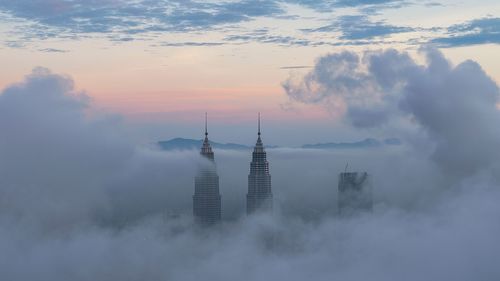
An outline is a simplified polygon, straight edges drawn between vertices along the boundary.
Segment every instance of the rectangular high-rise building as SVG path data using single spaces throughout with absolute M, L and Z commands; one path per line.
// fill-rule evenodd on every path
M 208 167 L 200 169 L 200 170 L 195 178 L 195 192 L 193 196 L 193 213 L 196 220 L 203 225 L 211 225 L 221 221 L 221 196 L 219 193 L 219 178 L 215 170 Z

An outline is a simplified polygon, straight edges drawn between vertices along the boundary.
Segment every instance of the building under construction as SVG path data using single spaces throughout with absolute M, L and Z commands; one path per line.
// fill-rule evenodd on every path
M 347 172 L 340 173 L 338 187 L 338 206 L 339 214 L 344 215 L 350 215 L 362 211 L 371 211 L 373 205 L 372 194 L 372 190 L 368 174 L 365 172 L 361 173 L 355 172 Z

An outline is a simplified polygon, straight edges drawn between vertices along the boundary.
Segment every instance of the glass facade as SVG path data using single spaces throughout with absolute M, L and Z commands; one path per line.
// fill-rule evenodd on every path
M 196 221 L 203 225 L 211 225 L 215 224 L 221 220 L 221 196 L 219 192 L 219 178 L 216 169 L 213 152 L 208 139 L 208 133 L 205 131 L 205 139 L 202 146 L 200 154 L 210 162 L 205 165 L 201 165 L 195 178 L 195 192 L 193 196 L 193 214 Z
M 257 211 L 272 211 L 273 207 L 273 196 L 271 188 L 271 176 L 269 172 L 269 164 L 266 158 L 266 154 L 260 135 L 260 117 L 259 120 L 259 127 L 258 138 L 252 154 L 252 161 L 250 164 L 250 172 L 248 178 L 247 208 L 247 214 L 251 214 Z

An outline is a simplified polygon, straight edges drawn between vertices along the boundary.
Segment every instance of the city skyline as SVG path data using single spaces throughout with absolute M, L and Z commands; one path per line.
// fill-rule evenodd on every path
M 219 177 L 217 171 L 214 154 L 208 136 L 208 113 L 205 113 L 205 136 L 200 151 L 200 156 L 210 162 L 199 165 L 197 173 L 195 177 L 195 186 L 193 198 L 193 214 L 195 222 L 203 226 L 212 226 L 217 224 L 226 219 L 224 213 L 221 194 L 219 192 Z M 271 188 L 271 176 L 269 172 L 269 164 L 261 137 L 261 116 L 258 112 L 257 140 L 252 153 L 252 159 L 250 163 L 250 172 L 248 176 L 248 191 L 246 195 L 246 216 L 260 214 L 273 215 L 273 194 Z M 373 187 L 369 182 L 367 172 L 360 173 L 348 171 L 348 164 L 346 164 L 344 172 L 338 174 L 337 199 L 337 213 L 343 217 L 357 215 L 363 212 L 371 212 L 373 208 Z
M 98 281 L 194 281 L 203 280 L 280 281 L 327 280 L 420 281 L 424 280 L 483 281 L 500 280 L 500 148 L 500 1 L 494 0 L 121 0 L 0 0 L 0 233 L 0 281 L 49 280 Z
M 214 155 L 208 138 L 207 119 L 207 113 L 205 113 L 205 137 L 199 154 L 210 162 L 199 166 L 195 181 L 195 188 L 193 198 L 193 214 L 196 221 L 202 225 L 209 226 L 219 223 L 223 217 L 223 213 L 221 196 L 219 192 L 219 177 L 217 173 Z M 266 155 L 261 138 L 261 117 L 259 112 L 258 117 L 258 138 L 252 156 L 252 160 L 250 164 L 250 173 L 248 176 L 248 192 L 246 196 L 246 211 L 247 215 L 263 212 L 272 212 L 273 208 L 273 195 L 271 191 L 271 177 L 269 173 L 269 164 L 266 159 Z

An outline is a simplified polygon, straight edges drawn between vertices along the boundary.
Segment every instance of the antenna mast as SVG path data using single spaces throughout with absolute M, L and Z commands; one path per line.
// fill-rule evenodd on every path
M 207 127 L 207 112 L 205 112 L 205 136 L 209 135 L 208 134 Z
M 258 134 L 260 137 L 261 133 L 261 123 L 260 125 L 261 121 L 260 112 L 258 114 Z

